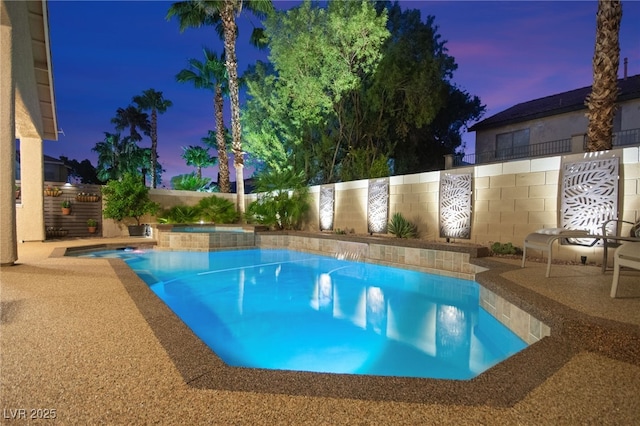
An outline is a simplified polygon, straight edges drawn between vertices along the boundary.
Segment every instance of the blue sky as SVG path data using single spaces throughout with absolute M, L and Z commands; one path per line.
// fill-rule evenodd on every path
M 49 0 L 49 19 L 55 93 L 59 128 L 65 132 L 57 141 L 45 141 L 45 154 L 55 157 L 62 155 L 79 160 L 87 158 L 96 166 L 96 154 L 90 151 L 106 132 L 115 131 L 110 121 L 118 107 L 126 107 L 134 96 L 149 88 L 162 91 L 175 105 L 159 118 L 159 159 L 165 169 L 163 180 L 166 185 L 172 176 L 192 171 L 180 156 L 183 146 L 200 144 L 200 140 L 213 126 L 212 93 L 175 82 L 175 75 L 186 66 L 189 58 L 201 58 L 203 45 L 221 51 L 222 43 L 211 28 L 189 29 L 180 34 L 176 21 L 166 21 L 165 17 L 171 1 L 71 1 Z M 452 82 L 473 95 L 477 95 L 487 107 L 486 117 L 521 102 L 590 85 L 592 80 L 591 62 L 594 48 L 597 1 L 453 1 L 400 1 L 402 8 L 420 9 L 424 18 L 433 14 L 441 36 L 458 65 Z M 640 75 L 640 1 L 623 0 L 623 18 L 620 38 L 622 58 L 628 57 L 628 75 Z M 247 42 L 253 25 L 260 25 L 254 17 L 243 16 L 240 21 L 240 39 L 238 45 L 239 72 L 256 60 L 266 58 L 267 52 L 259 52 Z M 464 136 L 469 152 L 473 152 L 474 133 Z M 216 167 L 203 170 L 203 174 L 215 180 L 218 171 Z M 276 1 L 276 7 L 286 9 L 300 2 Z M 150 146 L 147 137 L 141 146 Z

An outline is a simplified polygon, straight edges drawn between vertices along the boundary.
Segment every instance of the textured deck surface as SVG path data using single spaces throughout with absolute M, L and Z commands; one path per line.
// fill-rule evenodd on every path
M 0 337 L 1 372 L 0 403 L 3 425 L 16 417 L 42 416 L 54 409 L 57 422 L 70 424 L 342 424 L 635 424 L 640 415 L 640 272 L 623 271 L 616 300 L 609 297 L 612 272 L 603 275 L 596 266 L 554 265 L 551 278 L 544 278 L 545 264 L 530 262 L 521 270 L 516 260 L 477 259 L 491 269 L 477 276 L 480 283 L 549 325 L 553 334 L 469 382 L 267 371 L 227 367 L 184 326 L 123 263 L 117 260 L 50 257 L 58 247 L 103 242 L 129 242 L 133 240 L 93 240 L 19 244 L 19 265 L 0 269 L 1 332 Z

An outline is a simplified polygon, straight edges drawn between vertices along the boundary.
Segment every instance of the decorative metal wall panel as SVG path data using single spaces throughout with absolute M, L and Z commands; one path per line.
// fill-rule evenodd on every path
M 389 188 L 389 182 L 388 178 L 369 181 L 368 194 L 368 208 L 367 212 L 368 232 L 379 233 L 385 233 L 387 228 L 388 214 Z
M 320 189 L 319 210 L 320 228 L 321 231 L 329 230 L 333 230 L 334 219 L 334 215 L 335 209 L 334 210 L 335 200 L 335 186 L 322 186 Z
M 619 157 L 603 158 L 586 161 L 570 162 L 564 163 L 562 173 L 560 226 L 569 229 L 585 229 L 595 234 L 600 234 L 602 224 L 607 220 L 616 218 L 618 209 L 618 187 Z M 576 240 L 579 244 L 591 242 L 593 240 Z
M 439 202 L 439 229 L 441 238 L 453 238 L 470 239 L 471 235 L 472 191 L 472 174 L 446 174 L 442 173 L 440 177 Z

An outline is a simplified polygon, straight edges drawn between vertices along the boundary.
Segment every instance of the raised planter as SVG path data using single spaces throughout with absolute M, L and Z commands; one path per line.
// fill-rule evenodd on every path
M 62 191 L 60 189 L 56 188 L 48 188 L 44 190 L 44 196 L 57 197 L 61 195 L 62 195 Z
M 61 229 L 55 228 L 49 228 L 47 229 L 46 230 L 46 238 L 55 238 L 66 237 L 68 233 L 68 230 Z
M 128 226 L 129 236 L 144 236 L 145 227 L 147 227 L 144 225 L 130 225 Z
M 76 201 L 81 202 L 96 202 L 100 200 L 100 196 L 96 194 L 95 194 L 80 193 L 76 195 Z

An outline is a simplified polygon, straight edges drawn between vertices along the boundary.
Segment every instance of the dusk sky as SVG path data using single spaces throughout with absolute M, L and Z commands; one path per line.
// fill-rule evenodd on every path
M 116 131 L 110 121 L 118 108 L 129 106 L 132 97 L 149 88 L 161 91 L 174 105 L 158 119 L 159 160 L 165 169 L 163 184 L 168 186 L 172 176 L 193 171 L 181 158 L 182 146 L 200 145 L 200 139 L 214 128 L 212 93 L 175 82 L 175 75 L 186 66 L 189 58 L 203 59 L 202 46 L 221 52 L 222 44 L 212 28 L 190 29 L 180 34 L 176 20 L 166 21 L 165 16 L 172 2 L 142 1 L 64 1 L 50 0 L 48 4 L 54 84 L 59 129 L 64 131 L 57 141 L 45 141 L 44 154 L 57 158 L 62 155 L 78 160 L 89 159 L 95 167 L 98 158 L 91 150 L 106 132 Z M 455 1 L 400 1 L 402 8 L 421 9 L 423 20 L 433 14 L 441 36 L 458 66 L 452 82 L 470 94 L 478 96 L 487 108 L 485 118 L 521 102 L 591 85 L 597 1 Z M 620 37 L 621 57 L 628 57 L 628 75 L 640 74 L 640 1 L 622 0 L 623 16 Z M 240 73 L 257 59 L 266 59 L 268 52 L 259 52 L 247 43 L 253 25 L 261 25 L 257 19 L 244 14 L 239 22 L 240 34 L 237 50 Z M 473 152 L 475 133 L 464 136 L 468 152 Z M 283 9 L 293 7 L 297 2 L 275 1 L 276 8 Z M 203 170 L 203 175 L 216 179 L 217 167 Z M 147 136 L 140 146 L 149 147 L 151 142 Z M 621 58 L 620 75 L 624 72 Z M 225 115 L 229 116 L 227 101 Z

